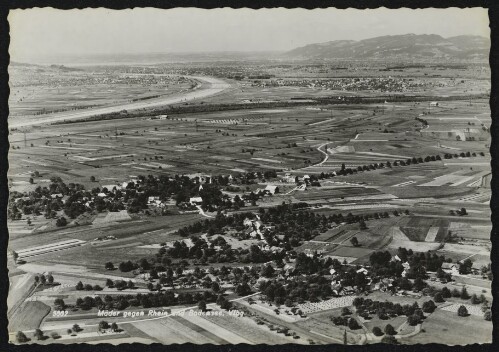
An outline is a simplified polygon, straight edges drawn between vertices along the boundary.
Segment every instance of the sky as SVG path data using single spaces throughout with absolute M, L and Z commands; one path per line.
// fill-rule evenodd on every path
M 489 36 L 489 23 L 487 10 L 482 8 L 460 9 L 456 8 L 442 9 L 387 9 L 359 10 L 355 9 L 339 10 L 334 8 L 309 10 L 301 9 L 234 9 L 228 8 L 207 10 L 203 9 L 183 8 L 167 10 L 150 8 L 121 10 L 95 9 L 73 10 L 59 10 L 51 8 L 37 8 L 24 10 L 12 10 L 9 15 L 11 42 L 9 51 L 13 61 L 33 62 L 42 57 L 51 57 L 59 55 L 81 55 L 130 53 L 244 51 L 284 51 L 309 44 L 343 39 L 358 40 L 379 36 L 411 33 L 420 34 L 436 34 L 446 37 L 461 35 L 474 35 Z

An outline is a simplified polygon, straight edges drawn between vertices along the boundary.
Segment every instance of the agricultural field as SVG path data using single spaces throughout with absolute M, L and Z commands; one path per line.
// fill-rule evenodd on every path
M 484 321 L 482 317 L 478 317 L 471 315 L 467 317 L 457 317 L 456 313 L 447 311 L 440 309 L 429 316 L 422 325 L 425 331 L 407 339 L 404 343 L 410 344 L 417 343 L 427 343 L 432 340 L 437 336 L 440 342 L 449 345 L 464 345 L 472 343 L 490 343 L 492 334 L 491 325 Z
M 8 186 L 10 190 L 8 266 L 11 286 L 8 299 L 11 341 L 19 330 L 31 338 L 39 327 L 50 337 L 38 343 L 81 343 L 318 344 L 346 343 L 363 345 L 382 341 L 371 329 L 391 324 L 397 331 L 395 339 L 402 344 L 438 342 L 456 344 L 490 341 L 491 324 L 471 298 L 448 297 L 413 327 L 405 315 L 363 318 L 354 307 L 354 298 L 421 306 L 445 286 L 490 300 L 490 145 L 487 71 L 480 64 L 447 65 L 383 63 L 376 61 L 327 63 L 284 61 L 209 62 L 93 65 L 11 65 L 11 82 Z M 336 324 L 330 318 L 341 316 L 344 307 L 351 310 L 350 323 Z M 469 306 L 467 318 L 456 316 L 461 303 Z M 102 321 L 118 324 L 118 328 L 99 326 Z M 165 311 L 164 316 L 147 315 L 152 310 Z M 81 331 L 70 330 L 79 323 Z M 242 316 L 232 314 L 240 308 Z

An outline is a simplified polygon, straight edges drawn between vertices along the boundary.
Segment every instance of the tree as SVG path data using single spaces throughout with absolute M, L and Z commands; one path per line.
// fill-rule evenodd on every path
M 33 178 L 29 178 L 29 182 L 30 184 L 34 184 L 34 179 Z
M 381 329 L 382 328 L 380 328 L 376 326 L 376 327 L 373 328 L 372 331 L 374 335 L 379 337 L 380 336 L 384 335 L 384 334 Z
M 443 287 L 441 291 L 441 294 L 443 298 L 447 298 L 451 297 L 451 293 L 450 291 L 447 287 Z
M 54 283 L 54 279 L 52 275 L 50 274 L 48 274 L 47 279 L 48 284 L 52 285 Z
M 357 238 L 355 236 L 350 239 L 351 244 L 355 247 L 359 246 L 359 242 Z
M 198 307 L 201 311 L 205 312 L 207 308 L 206 303 L 204 300 L 200 300 L 198 303 Z
M 492 314 L 490 308 L 489 310 L 485 311 L 484 315 L 484 319 L 487 321 L 491 321 L 492 319 Z
M 481 300 L 476 296 L 478 295 L 474 294 L 471 297 L 470 303 L 471 302 L 473 304 L 477 304 L 481 303 Z
M 430 300 L 423 303 L 422 308 L 423 312 L 427 313 L 431 313 L 436 309 L 436 305 L 435 305 L 434 301 Z
M 40 277 L 40 283 L 43 285 L 45 285 L 46 281 L 46 277 L 42 274 Z
M 359 224 L 360 230 L 366 230 L 368 228 L 364 220 L 362 219 L 360 219 Z
M 72 331 L 77 332 L 81 331 L 81 329 L 79 325 L 78 324 L 74 324 L 72 328 Z
M 349 315 L 353 314 L 352 313 L 348 307 L 343 307 L 341 313 L 342 316 Z
M 262 268 L 261 275 L 267 278 L 271 278 L 275 271 L 273 267 L 269 264 L 267 264 Z
M 251 293 L 251 289 L 247 283 L 245 282 L 242 283 L 236 286 L 236 292 L 239 296 L 243 296 L 247 295 Z
M 471 260 L 469 259 L 467 259 L 460 263 L 459 270 L 459 274 L 470 274 L 471 272 L 472 266 L 473 264 Z
M 436 293 L 434 297 L 435 301 L 435 302 L 440 303 L 445 302 L 444 297 L 443 299 L 443 294 L 439 292 L 437 293 Z
M 463 305 L 462 305 L 458 308 L 457 315 L 461 317 L 465 317 L 469 315 L 469 314 L 466 307 Z
M 83 290 L 84 288 L 84 286 L 82 282 L 80 281 L 79 281 L 76 286 L 76 290 Z
M 63 217 L 58 218 L 56 221 L 56 226 L 59 227 L 63 227 L 67 225 L 67 221 L 65 217 L 61 216 Z
M 222 309 L 229 310 L 232 306 L 231 302 L 226 299 L 223 295 L 219 295 L 216 302 Z
M 114 270 L 115 268 L 114 269 L 114 264 L 111 262 L 106 262 L 105 265 L 105 269 L 108 270 Z
M 34 337 L 38 339 L 36 340 L 43 340 L 45 337 L 43 331 L 38 328 L 37 328 L 34 333 Z
M 414 280 L 413 289 L 416 291 L 420 291 L 424 288 L 426 287 L 426 283 L 419 277 L 418 277 Z
M 68 330 L 66 331 L 68 335 L 70 335 L 74 332 L 70 329 L 66 329 Z
M 153 284 L 149 282 L 147 285 L 148 290 L 153 291 L 154 289 L 154 285 Z
M 348 325 L 349 329 L 354 330 L 356 330 L 360 328 L 360 326 L 357 321 L 356 319 L 352 318 L 350 318 L 348 322 Z
M 112 332 L 113 331 L 115 332 L 118 331 L 118 326 L 114 321 L 111 325 Z
M 29 339 L 22 331 L 18 331 L 16 335 L 16 339 L 18 343 L 24 343 L 29 341 Z
M 57 332 L 53 332 L 50 334 L 53 339 L 59 339 L 61 337 Z
M 109 323 L 105 321 L 101 321 L 99 324 L 99 330 L 108 329 L 109 327 Z
M 55 298 L 54 305 L 57 310 L 64 310 L 65 308 L 65 303 L 63 299 L 59 298 L 57 298 L 56 300 Z
M 467 291 L 466 287 L 463 287 L 461 290 L 460 294 L 460 298 L 465 300 L 470 298 L 470 297 Z
M 396 333 L 395 329 L 394 328 L 391 324 L 387 324 L 384 331 L 386 333 L 384 334 L 391 335 L 395 335 Z
M 106 279 L 106 286 L 108 287 L 112 287 L 114 286 L 114 282 L 110 279 L 108 279 L 110 278 Z
M 90 176 L 90 181 L 92 182 L 96 182 L 96 180 L 95 176 L 91 175 L 93 176 Z

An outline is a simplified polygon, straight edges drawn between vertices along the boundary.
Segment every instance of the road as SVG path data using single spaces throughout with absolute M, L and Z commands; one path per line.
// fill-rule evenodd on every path
M 77 111 L 71 111 L 27 118 L 21 118 L 9 121 L 9 128 L 15 128 L 26 127 L 44 124 L 85 118 L 93 116 L 119 112 L 125 110 L 129 111 L 162 106 L 179 103 L 212 96 L 222 92 L 230 88 L 230 84 L 217 78 L 200 76 L 184 76 L 201 82 L 201 86 L 193 90 L 188 91 L 184 93 L 160 98 L 134 102 L 117 105 Z

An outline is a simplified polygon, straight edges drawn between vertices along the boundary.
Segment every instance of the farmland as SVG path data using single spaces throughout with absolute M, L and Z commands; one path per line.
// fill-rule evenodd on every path
M 491 325 L 480 310 L 490 302 L 490 182 L 488 76 L 473 63 L 465 70 L 451 66 L 439 69 L 428 63 L 417 69 L 409 66 L 389 73 L 377 62 L 365 62 L 361 69 L 307 66 L 290 62 L 285 65 L 263 61 L 238 64 L 243 76 L 230 64 L 175 63 L 147 65 L 11 66 L 9 181 L 9 269 L 12 285 L 9 306 L 11 341 L 17 331 L 24 331 L 34 344 L 35 329 L 61 335 L 38 343 L 107 342 L 246 344 L 317 344 L 344 343 L 365 344 L 382 341 L 372 330 L 393 325 L 398 343 L 443 342 L 453 344 L 490 341 Z M 421 312 L 424 303 L 451 289 L 462 289 L 464 284 L 472 298 L 445 297 L 446 302 Z M 357 297 L 409 306 L 403 314 L 390 305 L 385 311 L 354 305 Z M 472 307 L 468 317 L 456 317 L 461 304 Z M 152 309 L 169 311 L 165 316 L 148 316 Z M 115 311 L 117 316 L 100 316 L 100 311 Z M 117 324 L 118 328 L 100 326 L 102 321 Z M 469 332 L 472 325 L 480 326 L 480 334 Z M 82 330 L 71 330 L 78 323 Z

